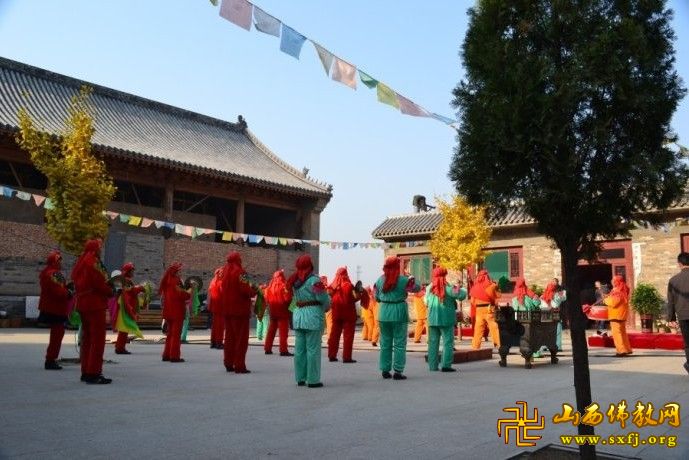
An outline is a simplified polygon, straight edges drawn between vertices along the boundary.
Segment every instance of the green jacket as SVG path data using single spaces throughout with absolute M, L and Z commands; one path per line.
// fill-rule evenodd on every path
M 330 303 L 330 297 L 318 276 L 312 274 L 300 285 L 295 284 L 293 287 L 293 297 L 295 302 L 318 302 L 321 304 L 294 308 L 293 313 L 293 326 L 295 330 L 322 330 L 324 323 L 324 312 L 329 309 Z
M 540 299 L 534 299 L 525 295 L 523 304 L 519 303 L 517 296 L 512 299 L 512 308 L 516 311 L 530 311 L 535 310 L 540 308 L 540 303 L 541 303 Z
M 418 292 L 421 286 L 412 278 L 400 275 L 397 282 L 396 286 L 388 292 L 383 292 L 385 277 L 381 276 L 376 282 L 374 286 L 376 299 L 379 303 L 378 321 L 403 322 L 408 322 L 409 320 L 407 297 L 408 292 Z
M 428 307 L 428 325 L 441 327 L 454 326 L 456 323 L 456 300 L 464 300 L 467 296 L 467 291 L 463 288 L 459 289 L 450 285 L 446 285 L 445 290 L 445 296 L 442 303 L 439 297 L 432 293 L 432 284 L 426 288 L 425 300 Z

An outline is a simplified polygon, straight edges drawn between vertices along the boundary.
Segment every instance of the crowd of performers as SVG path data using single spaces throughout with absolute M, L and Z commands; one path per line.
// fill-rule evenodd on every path
M 357 316 L 356 302 L 360 303 L 363 323 L 362 338 L 379 347 L 379 369 L 384 379 L 404 380 L 409 320 L 407 297 L 411 294 L 417 318 L 413 339 L 418 344 L 425 329 L 428 335 L 428 365 L 430 371 L 454 372 L 453 363 L 457 302 L 470 297 L 475 322 L 472 348 L 479 349 L 485 334 L 489 332 L 494 346 L 499 347 L 500 339 L 495 313 L 499 294 L 498 286 L 484 269 L 478 273 L 468 293 L 460 284 L 452 285 L 447 281 L 447 270 L 441 267 L 433 268 L 431 284 L 420 286 L 416 280 L 401 271 L 400 259 L 393 256 L 385 260 L 382 276 L 371 286 L 364 288 L 360 282 L 353 283 L 345 267 L 340 268 L 331 282 L 315 273 L 311 257 L 304 254 L 297 259 L 293 273 L 288 278 L 282 270 L 276 271 L 267 285 L 258 285 L 250 280 L 238 252 L 229 252 L 224 266 L 216 269 L 208 288 L 208 310 L 212 314 L 211 348 L 223 349 L 223 364 L 227 372 L 242 374 L 249 373 L 246 363 L 251 316 L 257 314 L 257 337 L 264 340 L 264 354 L 273 354 L 274 337 L 279 336 L 278 347 L 280 356 L 293 357 L 295 382 L 300 386 L 321 387 L 321 348 L 323 333 L 327 332 L 327 354 L 330 362 L 339 361 L 340 336 L 343 343 L 341 357 L 343 363 L 356 363 L 352 354 Z M 50 339 L 45 358 L 45 369 L 60 370 L 58 359 L 71 297 L 80 317 L 82 334 L 80 351 L 81 381 L 93 384 L 112 383 L 102 373 L 108 303 L 113 298 L 116 306 L 111 312 L 112 321 L 118 333 L 115 348 L 116 354 L 130 354 L 126 347 L 129 334 L 142 336 L 136 324 L 140 294 L 148 288 L 133 282 L 134 264 L 124 264 L 118 278 L 121 288 L 118 293 L 101 260 L 102 240 L 94 239 L 87 242 L 72 271 L 69 283 L 61 271 L 62 257 L 58 251 L 52 251 L 40 276 L 41 294 L 39 303 L 40 321 L 50 324 Z M 181 347 L 184 325 L 188 318 L 188 305 L 196 287 L 185 287 L 181 280 L 181 263 L 172 263 L 165 272 L 157 288 L 162 300 L 162 314 L 167 326 L 162 362 L 182 363 Z M 618 357 L 632 353 L 624 326 L 628 310 L 629 290 L 621 277 L 614 277 L 614 288 L 606 298 Z M 516 311 L 558 308 L 567 297 L 555 278 L 550 282 L 541 296 L 535 295 L 521 278 L 515 286 L 512 308 Z M 294 354 L 289 352 L 287 339 L 290 328 L 295 332 Z M 561 327 L 558 326 L 557 346 L 561 348 Z M 439 357 L 441 340 L 443 352 Z

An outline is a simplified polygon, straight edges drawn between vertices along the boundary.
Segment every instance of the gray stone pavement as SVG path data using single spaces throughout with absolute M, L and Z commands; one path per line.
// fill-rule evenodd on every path
M 410 344 L 405 381 L 383 380 L 377 368 L 377 350 L 357 339 L 354 364 L 331 363 L 324 357 L 321 368 L 325 388 L 313 389 L 295 386 L 291 357 L 266 356 L 254 337 L 247 358 L 250 375 L 227 374 L 222 365 L 221 351 L 208 349 L 208 331 L 192 331 L 181 352 L 187 363 L 175 364 L 160 362 L 161 344 L 152 343 L 161 336 L 158 331 L 144 331 L 149 341 L 129 344 L 132 355 L 115 355 L 111 344 L 106 346 L 105 375 L 114 379 L 112 385 L 89 385 L 79 382 L 79 365 L 69 364 L 61 371 L 45 371 L 42 367 L 48 331 L 43 329 L 0 329 L 0 458 L 89 458 L 194 458 L 213 459 L 242 458 L 336 458 L 374 459 L 431 457 L 436 458 L 503 459 L 527 450 L 505 442 L 497 434 L 497 418 L 514 417 L 501 410 L 523 400 L 545 417 L 545 427 L 535 448 L 560 441 L 558 436 L 576 434 L 575 426 L 553 423 L 550 418 L 561 411 L 561 403 L 574 403 L 571 353 L 567 338 L 559 365 L 550 365 L 546 359 L 537 360 L 533 369 L 526 370 L 515 348 L 508 358 L 508 368 L 499 368 L 496 359 L 457 365 L 460 373 L 428 373 L 424 360 L 424 345 Z M 650 459 L 689 458 L 689 376 L 682 367 L 682 352 L 636 350 L 634 358 L 614 359 L 614 349 L 592 349 L 590 354 L 593 397 L 605 410 L 610 403 L 644 401 L 658 408 L 669 402 L 681 403 L 682 427 L 661 426 L 638 428 L 629 421 L 626 430 L 605 421 L 595 429 L 603 437 L 635 431 L 644 439 L 651 435 L 677 435 L 677 447 L 651 446 L 628 447 L 602 446 L 599 451 Z M 73 331 L 67 331 L 61 352 L 64 358 L 76 357 Z M 467 340 L 456 343 L 460 349 L 470 346 Z

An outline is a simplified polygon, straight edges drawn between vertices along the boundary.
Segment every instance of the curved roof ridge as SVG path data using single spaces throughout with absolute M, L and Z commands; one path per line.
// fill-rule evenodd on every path
M 244 129 L 245 133 L 252 143 L 258 147 L 261 152 L 262 152 L 277 164 L 285 170 L 299 179 L 312 185 L 320 188 L 324 191 L 328 192 L 332 192 L 332 185 L 326 183 L 322 183 L 311 178 L 296 169 L 296 168 L 280 158 L 268 147 L 261 141 L 247 128 Z

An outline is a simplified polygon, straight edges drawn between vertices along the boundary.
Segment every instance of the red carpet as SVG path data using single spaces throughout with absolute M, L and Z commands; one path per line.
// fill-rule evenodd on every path
M 684 350 L 684 343 L 681 334 L 663 333 L 655 333 L 629 332 L 628 334 L 632 348 L 645 349 Z M 603 337 L 596 335 L 588 337 L 588 343 L 589 347 L 603 347 L 614 348 L 613 340 L 611 336 Z

